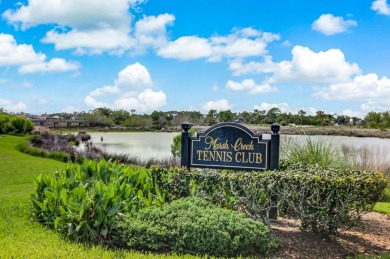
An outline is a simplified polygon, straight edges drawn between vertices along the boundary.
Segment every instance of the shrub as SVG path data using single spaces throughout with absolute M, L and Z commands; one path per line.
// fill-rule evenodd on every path
M 178 158 L 179 160 L 181 157 L 181 134 L 177 134 L 179 135 L 174 136 L 172 142 L 172 143 L 170 147 L 171 149 L 171 153 L 174 159 Z M 197 133 L 195 129 L 194 130 L 193 128 L 188 131 L 191 133 L 191 136 L 196 136 Z
M 36 135 L 48 134 L 50 133 L 50 129 L 48 127 L 40 126 L 36 126 L 31 132 L 31 134 Z
M 20 142 L 22 143 L 18 144 L 16 148 L 21 152 L 26 154 L 35 156 L 40 157 L 47 158 L 63 162 L 68 162 L 71 160 L 71 156 L 67 153 L 58 151 L 53 151 L 49 152 L 43 149 L 30 146 L 28 142 Z
M 270 207 L 279 207 L 279 212 L 301 221 L 301 228 L 305 230 L 327 234 L 335 233 L 339 227 L 355 225 L 358 221 L 363 212 L 371 210 L 380 197 L 388 182 L 380 172 L 327 169 L 319 166 L 293 163 L 282 163 L 280 171 L 250 172 L 199 170 L 188 171 L 183 169 L 174 169 L 152 168 L 152 175 L 161 188 L 167 189 L 171 199 L 190 195 L 191 192 L 216 204 L 244 212 L 254 219 L 261 219 L 264 223 L 268 223 Z
M 113 223 L 120 217 L 121 213 L 128 213 L 144 207 L 153 205 L 160 206 L 164 203 L 164 197 L 153 183 L 149 173 L 146 169 L 138 167 L 131 167 L 108 162 L 104 160 L 99 162 L 85 161 L 82 165 L 74 164 L 68 164 L 64 170 L 51 175 L 39 175 L 34 181 L 34 192 L 31 198 L 32 214 L 33 219 L 57 231 L 72 240 L 108 244 L 112 242 Z
M 24 134 L 29 132 L 33 130 L 34 128 L 34 124 L 32 123 L 33 122 L 22 117 L 13 117 L 12 119 L 11 117 L 10 123 L 13 129 L 14 133 L 20 134 Z
M 129 215 L 124 222 L 120 224 L 123 240 L 130 248 L 157 251 L 169 251 L 177 253 L 204 254 L 212 256 L 224 257 L 242 255 L 248 255 L 260 253 L 265 254 L 277 246 L 277 239 L 272 236 L 269 228 L 257 221 L 252 220 L 237 212 L 216 207 L 208 202 L 197 198 L 184 198 L 173 202 L 160 208 L 152 207 L 143 209 L 134 215 Z
M 6 114 L 0 114 L 0 134 L 7 133 L 12 129 L 11 125 L 10 124 L 11 116 Z
M 324 167 L 330 167 L 328 166 L 337 167 L 341 167 L 345 164 L 341 157 L 337 148 L 333 143 L 329 143 L 325 138 L 319 138 L 307 137 L 303 143 L 291 141 L 287 143 L 286 152 L 286 159 L 290 161 L 300 163 L 300 162 L 314 165 L 317 164 Z
M 181 136 L 180 134 L 173 137 L 173 141 L 170 147 L 171 147 L 171 153 L 174 158 L 181 158 Z

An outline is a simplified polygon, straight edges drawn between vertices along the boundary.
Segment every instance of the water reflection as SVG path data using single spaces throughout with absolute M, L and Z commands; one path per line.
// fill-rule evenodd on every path
M 98 147 L 102 148 L 105 152 L 121 154 L 128 154 L 143 159 L 155 158 L 160 159 L 165 159 L 171 157 L 170 147 L 173 137 L 181 133 L 178 132 L 174 133 L 146 132 L 125 132 L 121 133 L 103 132 L 101 133 L 90 133 L 92 142 Z M 321 138 L 332 144 L 339 148 L 343 145 L 356 149 L 365 148 L 381 153 L 381 159 L 384 159 L 390 162 L 389 154 L 390 156 L 390 139 L 368 138 L 363 138 L 339 136 L 310 136 L 310 138 Z M 292 139 L 292 140 L 304 143 L 309 136 L 295 135 L 281 135 L 281 145 L 282 145 Z M 270 137 L 266 135 L 263 135 L 264 138 Z
M 158 159 L 165 159 L 171 157 L 170 145 L 172 144 L 172 140 L 174 136 L 181 133 L 171 133 L 149 132 L 125 132 L 117 133 L 105 132 L 103 133 L 90 133 L 92 142 L 104 151 L 109 153 L 124 154 L 128 154 L 131 156 L 135 156 L 141 159 L 157 158 Z

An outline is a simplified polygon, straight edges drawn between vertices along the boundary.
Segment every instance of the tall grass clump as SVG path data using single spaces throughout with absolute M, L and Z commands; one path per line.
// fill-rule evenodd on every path
M 357 147 L 350 146 L 343 144 L 341 147 L 341 154 L 345 160 L 347 165 L 352 168 L 355 169 L 365 170 L 378 171 L 382 172 L 387 179 L 390 180 L 390 154 L 382 148 L 376 148 L 367 146 L 361 147 L 355 148 Z
M 323 167 L 330 167 L 337 168 L 345 166 L 345 161 L 342 156 L 340 156 L 337 146 L 323 138 L 306 137 L 306 139 L 301 143 L 295 140 L 288 139 L 285 144 L 282 148 L 282 158 L 292 162 L 312 164 L 316 164 Z

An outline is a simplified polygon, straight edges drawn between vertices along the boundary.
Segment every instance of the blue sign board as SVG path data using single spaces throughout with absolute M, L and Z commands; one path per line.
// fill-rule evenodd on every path
M 271 139 L 262 139 L 262 134 L 255 134 L 242 124 L 234 123 L 220 123 L 211 127 L 203 133 L 199 133 L 196 137 L 191 137 L 188 131 L 192 125 L 188 123 L 183 123 L 182 144 L 182 166 L 190 167 L 213 168 L 247 170 L 258 170 L 277 169 L 279 161 L 279 125 L 275 124 L 270 128 L 274 131 L 271 135 Z

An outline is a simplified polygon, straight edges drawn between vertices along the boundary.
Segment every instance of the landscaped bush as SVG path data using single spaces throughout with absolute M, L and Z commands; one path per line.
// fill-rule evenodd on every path
M 36 126 L 31 132 L 32 135 L 39 135 L 48 134 L 50 133 L 50 129 L 48 127 L 40 126 Z
M 142 209 L 138 213 L 128 216 L 125 221 L 120 223 L 123 242 L 133 249 L 155 251 L 169 251 L 177 253 L 201 254 L 205 254 L 213 256 L 224 257 L 242 255 L 265 254 L 277 246 L 277 240 L 272 236 L 269 228 L 263 224 L 246 217 L 243 214 L 233 211 L 216 207 L 207 201 L 196 198 L 182 198 L 160 208 L 152 207 Z
M 380 197 L 386 186 L 387 182 L 381 173 L 377 172 L 327 169 L 321 166 L 292 163 L 282 163 L 280 171 L 250 172 L 199 170 L 188 171 L 183 169 L 175 169 L 153 168 L 152 173 L 154 179 L 163 188 L 169 190 L 170 198 L 174 199 L 184 196 L 188 196 L 191 192 L 216 204 L 244 212 L 255 219 L 261 219 L 264 223 L 268 223 L 270 207 L 278 207 L 279 212 L 287 216 L 301 220 L 301 228 L 305 230 L 327 234 L 335 233 L 339 227 L 350 226 L 358 222 L 363 212 L 371 210 Z
M 13 130 L 13 133 L 20 134 L 25 134 L 33 130 L 34 129 L 34 125 L 32 121 L 24 118 L 22 117 L 12 117 L 10 121 L 10 124 Z
M 112 233 L 114 222 L 124 213 L 132 212 L 148 206 L 161 206 L 164 202 L 164 196 L 154 184 L 147 169 L 139 167 L 130 167 L 100 160 L 100 162 L 86 161 L 81 165 L 75 164 L 68 164 L 64 170 L 57 172 L 53 175 L 39 175 L 34 181 L 34 192 L 31 198 L 32 210 L 32 218 L 37 221 L 57 231 L 72 240 L 109 244 L 113 241 Z
M 47 158 L 63 162 L 68 162 L 71 160 L 71 156 L 68 153 L 59 151 L 52 151 L 50 152 L 45 150 L 41 148 L 37 148 L 32 146 L 27 142 L 23 142 L 19 144 L 18 144 L 16 148 L 21 152 L 26 154 L 35 156 L 40 157 Z
M 6 114 L 0 114 L 0 134 L 4 133 L 21 134 L 25 134 L 33 130 L 34 129 L 34 125 L 31 120 L 26 119 L 23 117 L 14 116 Z

